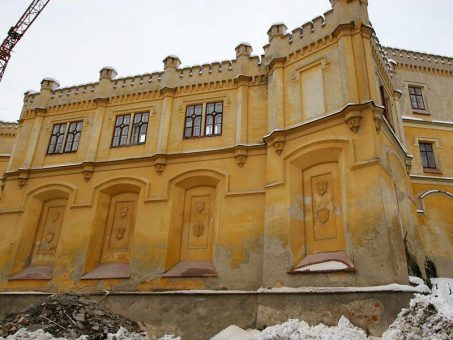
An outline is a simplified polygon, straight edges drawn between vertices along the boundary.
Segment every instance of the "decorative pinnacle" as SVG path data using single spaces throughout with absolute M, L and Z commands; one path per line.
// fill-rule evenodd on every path
M 274 23 L 269 29 L 267 33 L 268 34 L 269 42 L 271 41 L 273 37 L 286 35 L 287 30 L 287 26 L 283 23 Z
M 52 78 L 44 78 L 41 82 L 41 90 L 49 90 L 53 91 L 59 87 L 60 85 L 58 81 Z
M 237 45 L 235 49 L 236 53 L 236 58 L 240 57 L 241 56 L 246 56 L 250 57 L 253 50 L 252 51 L 252 47 L 249 43 L 245 42 L 243 42 L 238 45 Z
M 112 67 L 106 66 L 101 69 L 100 72 L 99 80 L 105 79 L 109 79 L 110 80 L 115 79 L 117 75 L 117 71 Z
M 173 55 L 169 55 L 163 60 L 164 66 L 164 70 L 166 70 L 168 68 L 178 69 L 181 64 L 179 57 Z

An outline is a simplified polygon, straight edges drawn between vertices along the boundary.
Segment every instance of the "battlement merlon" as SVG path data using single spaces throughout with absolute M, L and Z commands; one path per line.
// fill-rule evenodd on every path
M 287 33 L 287 27 L 281 23 L 277 23 L 271 26 L 268 32 L 269 43 L 264 46 L 265 56 L 265 64 L 269 65 L 273 59 L 279 59 L 301 50 L 333 34 L 339 26 L 353 23 L 353 27 L 359 28 L 363 26 L 371 26 L 368 15 L 368 0 L 330 0 L 332 5 L 332 9 L 317 17 L 292 30 L 291 33 Z
M 443 56 L 420 52 L 401 49 L 389 47 L 383 47 L 388 58 L 395 61 L 398 64 L 402 64 L 418 66 L 423 67 L 429 67 L 435 69 L 443 70 L 453 72 L 453 58 L 451 57 Z
M 356 28 L 362 25 L 369 25 L 367 9 L 367 0 L 331 0 L 332 9 L 319 16 L 288 33 L 285 25 L 281 23 L 272 25 L 268 32 L 269 42 L 264 48 L 265 54 L 261 57 L 252 55 L 252 47 L 246 43 L 239 44 L 236 48 L 236 59 L 180 68 L 181 62 L 177 56 L 169 56 L 164 59 L 164 71 L 120 78 L 116 78 L 117 71 L 110 67 L 105 67 L 100 71 L 99 82 L 60 88 L 58 82 L 52 79 L 43 79 L 40 93 L 29 92 L 25 94 L 23 112 L 39 107 L 50 107 L 79 102 L 92 101 L 97 98 L 104 97 L 114 97 L 133 94 L 151 92 L 158 92 L 165 88 L 174 88 L 205 84 L 221 84 L 245 75 L 259 82 L 266 78 L 269 71 L 265 68 L 276 58 L 284 59 L 292 54 L 302 50 L 323 39 L 331 36 L 340 25 L 354 23 Z

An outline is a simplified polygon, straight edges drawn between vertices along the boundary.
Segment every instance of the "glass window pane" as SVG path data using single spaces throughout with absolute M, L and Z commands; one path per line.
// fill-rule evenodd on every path
M 187 137 L 191 137 L 192 129 L 190 126 L 189 128 L 187 128 L 186 127 L 184 136 Z
M 202 105 L 197 105 L 195 108 L 195 113 L 197 116 L 202 114 Z
M 207 104 L 207 112 L 208 114 L 212 114 L 214 111 L 215 105 L 214 103 L 211 103 Z
M 201 117 L 197 116 L 194 121 L 194 125 L 196 128 L 200 128 L 201 126 Z
M 216 124 L 215 127 L 215 134 L 221 134 L 221 128 L 222 128 L 221 124 Z
M 217 113 L 218 111 L 218 113 L 223 111 L 223 102 L 218 102 L 217 104 L 216 102 L 215 110 Z
M 424 168 L 427 168 L 428 166 L 428 161 L 426 155 L 426 153 L 422 152 L 424 153 L 421 153 L 422 164 Z
M 194 106 L 188 106 L 187 109 L 186 116 L 191 116 L 194 112 Z
M 415 89 L 413 87 L 409 87 L 409 92 L 410 94 L 414 94 L 415 93 Z

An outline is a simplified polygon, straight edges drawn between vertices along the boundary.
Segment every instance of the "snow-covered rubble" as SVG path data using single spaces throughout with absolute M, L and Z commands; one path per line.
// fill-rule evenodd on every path
M 306 322 L 297 320 L 289 320 L 285 323 L 269 327 L 263 330 L 260 335 L 253 338 L 255 340 L 336 340 L 340 339 L 359 340 L 367 339 L 366 333 L 361 329 L 351 324 L 351 323 L 346 317 L 342 316 L 339 321 L 337 326 L 330 327 L 323 324 L 319 324 L 315 326 L 309 326 Z
M 396 320 L 382 336 L 382 340 L 410 339 L 416 340 L 420 339 L 441 340 L 449 340 L 453 339 L 453 305 L 447 304 L 444 300 L 430 296 L 417 295 L 410 303 L 409 308 L 403 309 L 399 314 Z

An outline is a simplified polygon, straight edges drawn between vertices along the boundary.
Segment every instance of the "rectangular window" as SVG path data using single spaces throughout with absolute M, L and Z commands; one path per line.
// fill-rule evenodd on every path
M 148 125 L 149 112 L 145 112 L 143 113 L 137 113 L 134 115 L 134 119 L 131 138 L 130 144 L 141 144 L 146 142 L 146 137 Z
M 386 119 L 392 129 L 394 129 L 393 126 L 393 124 L 390 116 L 389 103 L 388 98 L 386 95 L 385 89 L 382 85 L 379 87 L 380 93 L 382 106 L 384 107 L 384 110 L 382 114 Z
M 119 146 L 126 145 L 128 136 L 130 121 L 130 114 L 126 114 L 128 115 L 120 115 L 116 117 L 115 123 L 114 136 L 113 134 L 112 146 Z
M 48 148 L 47 151 L 48 154 L 57 154 L 62 153 L 77 152 L 80 141 L 83 123 L 82 121 L 73 122 L 54 124 L 52 130 Z
M 426 109 L 423 97 L 422 90 L 420 87 L 409 86 L 409 92 L 412 109 L 425 110 L 427 110 Z
M 147 130 L 148 128 L 149 112 L 138 112 L 140 113 L 128 114 L 120 115 L 116 116 L 115 125 L 112 142 L 112 147 L 115 147 L 129 145 L 144 144 L 146 141 Z
M 78 150 L 80 139 L 82 126 L 82 122 L 80 121 L 78 122 L 73 122 L 69 123 L 69 127 L 66 139 L 65 147 L 64 152 L 74 152 Z
M 187 106 L 186 111 L 184 137 L 188 138 L 191 137 L 197 137 L 201 136 L 202 116 L 203 107 L 202 103 L 197 105 L 193 105 Z
M 223 102 L 216 102 L 214 103 L 208 103 L 206 107 L 206 115 L 205 134 L 206 136 L 213 135 L 221 135 L 222 131 L 223 108 Z
M 433 148 L 433 143 L 423 142 L 419 142 L 419 146 L 423 167 L 425 169 L 437 169 L 434 153 Z
M 186 107 L 184 131 L 184 138 L 207 136 L 214 136 L 222 134 L 223 112 L 223 102 L 210 102 L 212 103 L 190 105 Z M 205 112 L 204 117 L 203 116 L 203 111 Z M 204 123 L 204 129 L 202 128 Z

